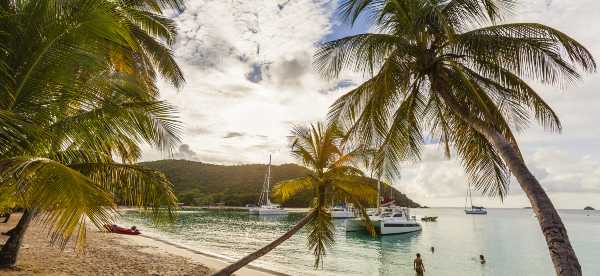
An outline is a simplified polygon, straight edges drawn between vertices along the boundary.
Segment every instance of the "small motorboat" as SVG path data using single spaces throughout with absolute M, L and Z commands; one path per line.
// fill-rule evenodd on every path
M 424 216 L 426 217 L 422 217 L 421 220 L 425 222 L 436 222 L 438 217 L 436 216 Z
M 111 233 L 123 234 L 130 235 L 137 235 L 141 234 L 141 232 L 133 226 L 132 228 L 127 228 L 118 226 L 113 224 L 106 227 Z

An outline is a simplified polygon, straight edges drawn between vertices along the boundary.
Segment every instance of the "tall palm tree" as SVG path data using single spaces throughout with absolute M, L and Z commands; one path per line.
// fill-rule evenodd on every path
M 531 202 L 546 240 L 557 275 L 581 275 L 581 268 L 560 217 L 543 188 L 526 165 L 512 130 L 521 129 L 534 118 L 545 128 L 552 131 L 561 131 L 561 125 L 557 115 L 535 90 L 526 83 L 525 78 L 552 85 L 565 85 L 580 78 L 580 71 L 594 72 L 597 66 L 591 54 L 577 41 L 556 29 L 537 23 L 500 23 L 504 15 L 515 7 L 515 0 L 346 0 L 340 4 L 341 12 L 352 22 L 362 15 L 376 24 L 377 32 L 355 35 L 324 43 L 316 53 L 316 66 L 325 77 L 336 78 L 344 68 L 362 72 L 370 77 L 367 81 L 339 98 L 330 108 L 330 120 L 347 124 L 353 137 L 365 142 L 375 139 L 384 139 L 379 152 L 389 161 L 387 170 L 393 172 L 402 160 L 419 160 L 425 132 L 442 144 L 448 158 L 453 151 L 462 162 L 471 183 L 485 194 L 504 197 L 507 192 L 510 174 L 514 175 Z
M 330 209 L 332 202 L 347 200 L 353 203 L 361 213 L 361 217 L 368 222 L 368 217 L 364 207 L 376 201 L 376 191 L 373 186 L 368 184 L 369 179 L 364 176 L 361 170 L 356 167 L 365 157 L 368 152 L 364 147 L 354 147 L 345 141 L 343 132 L 334 124 L 326 126 L 320 122 L 309 127 L 299 126 L 293 128 L 292 133 L 293 141 L 291 145 L 291 155 L 310 170 L 309 174 L 303 177 L 280 182 L 274 187 L 275 195 L 285 201 L 299 192 L 306 190 L 312 191 L 313 196 L 308 214 L 304 217 L 291 229 L 279 238 L 274 241 L 214 274 L 214 276 L 230 275 L 244 266 L 266 254 L 292 236 L 306 225 L 308 233 L 308 247 L 313 251 L 315 258 L 315 267 L 322 263 L 322 258 L 325 254 L 328 247 L 333 246 L 335 229 L 331 221 Z
M 52 240 L 64 246 L 75 233 L 77 245 L 83 245 L 88 222 L 100 228 L 112 222 L 116 211 L 115 202 L 150 210 L 157 220 L 165 212 L 170 216 L 176 205 L 171 183 L 161 172 L 133 165 L 141 153 L 140 144 L 147 143 L 162 150 L 170 151 L 179 140 L 179 125 L 172 106 L 160 100 L 147 71 L 156 70 L 176 86 L 182 84 L 183 78 L 175 64 L 149 63 L 144 71 L 137 67 L 147 55 L 157 54 L 139 46 L 140 34 L 133 31 L 133 25 L 143 23 L 122 19 L 125 3 L 142 11 L 180 2 L 176 0 L 116 1 L 93 0 L 59 1 L 4 1 L 0 6 L 0 35 L 4 37 L 0 56 L 0 81 L 0 193 L 11 196 L 0 198 L 3 204 L 9 203 L 26 209 L 0 251 L 0 267 L 14 266 L 23 236 L 31 220 L 35 218 L 48 225 Z M 162 40 L 161 34 L 145 29 L 148 39 Z M 138 60 L 135 67 L 125 68 L 123 60 Z M 170 52 L 161 52 L 163 60 L 173 60 Z M 175 28 L 159 27 L 168 31 L 171 36 L 175 36 Z

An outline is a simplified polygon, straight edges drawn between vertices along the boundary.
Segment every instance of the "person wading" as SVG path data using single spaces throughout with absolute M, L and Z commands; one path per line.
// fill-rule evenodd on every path
M 416 256 L 416 258 L 413 263 L 413 266 L 417 276 L 421 276 L 424 274 L 425 270 L 425 268 L 423 262 L 419 253 L 417 253 Z

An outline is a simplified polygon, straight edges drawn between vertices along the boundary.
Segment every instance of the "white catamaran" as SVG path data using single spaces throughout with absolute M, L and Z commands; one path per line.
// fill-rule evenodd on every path
M 267 171 L 258 203 L 258 207 L 253 207 L 249 209 L 249 214 L 262 215 L 286 215 L 288 212 L 282 208 L 277 204 L 271 203 L 269 196 L 270 189 L 271 171 L 271 155 L 269 155 L 269 161 Z
M 381 206 L 380 201 L 380 183 L 378 180 L 378 190 L 377 211 L 373 214 L 369 214 L 369 218 L 375 229 L 380 235 L 399 234 L 421 231 L 422 227 L 420 223 L 418 223 L 415 217 L 410 215 L 410 210 L 406 207 L 395 206 L 393 201 L 387 203 Z M 364 222 L 359 218 L 346 220 L 346 231 L 349 232 L 365 230 Z
M 469 183 L 466 197 L 469 197 L 470 208 L 468 208 L 467 203 L 467 198 L 466 198 L 465 199 L 465 214 L 480 215 L 487 215 L 487 209 L 481 206 L 474 206 L 472 202 L 472 197 L 471 192 L 470 183 Z
M 345 205 L 337 205 L 333 207 L 330 209 L 331 217 L 335 219 L 340 219 L 355 218 L 356 216 L 352 207 L 347 204 L 343 204 Z

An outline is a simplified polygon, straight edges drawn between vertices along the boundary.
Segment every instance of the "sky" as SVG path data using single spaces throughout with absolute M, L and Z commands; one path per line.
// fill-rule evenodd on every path
M 336 1 L 332 0 L 196 0 L 188 2 L 185 12 L 173 16 L 179 27 L 179 34 L 174 52 L 187 80 L 184 88 L 176 90 L 163 83 L 159 84 L 162 97 L 177 107 L 183 126 L 182 144 L 171 155 L 145 147 L 143 161 L 169 158 L 184 159 L 221 164 L 265 163 L 271 153 L 275 164 L 294 162 L 289 153 L 289 133 L 291 125 L 308 123 L 325 119 L 329 105 L 344 92 L 359 84 L 364 76 L 353 74 L 347 74 L 334 81 L 323 80 L 312 68 L 312 56 L 318 43 L 370 30 L 370 26 L 363 19 L 352 28 L 335 16 Z M 557 207 L 580 209 L 588 205 L 600 207 L 600 92 L 600 74 L 589 74 L 579 81 L 565 88 L 555 88 L 532 83 L 545 100 L 552 106 L 561 118 L 564 128 L 561 134 L 545 132 L 534 125 L 520 132 L 517 138 L 529 167 L 544 187 Z M 428 145 L 423 148 L 423 160 L 402 167 L 401 178 L 392 184 L 417 202 L 430 206 L 463 206 L 465 202 L 466 182 L 463 170 L 456 161 L 444 158 L 440 146 Z M 539 22 L 561 30 L 585 45 L 600 62 L 600 0 L 523 0 L 507 21 L 516 22 Z M 520 207 L 529 206 L 528 200 L 514 180 L 510 187 L 510 195 L 503 201 L 493 198 L 474 196 L 474 203 L 492 207 Z

